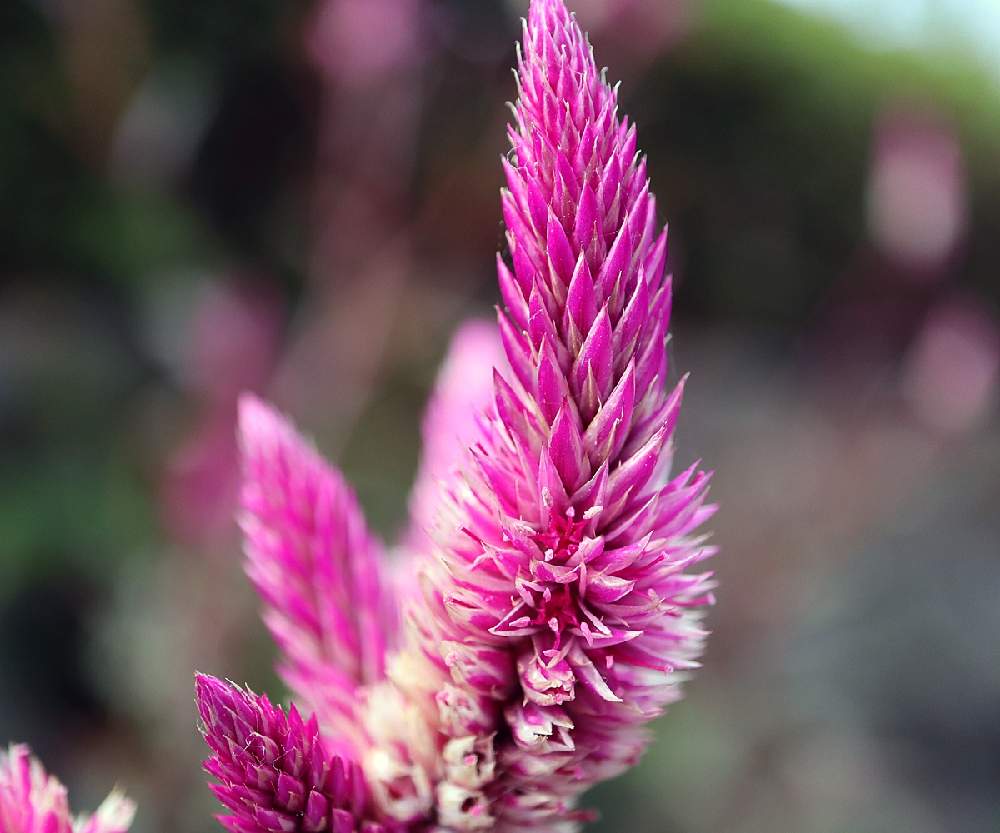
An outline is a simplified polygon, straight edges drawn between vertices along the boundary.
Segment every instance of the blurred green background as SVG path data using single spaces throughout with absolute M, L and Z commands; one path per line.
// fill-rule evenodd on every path
M 420 411 L 451 331 L 467 316 L 489 316 L 496 299 L 492 254 L 503 241 L 497 192 L 520 4 L 466 0 L 4 0 L 0 23 L 0 741 L 25 740 L 70 785 L 77 810 L 92 808 L 114 780 L 140 801 L 137 833 L 215 830 L 191 693 L 195 667 L 280 694 L 270 645 L 242 571 L 233 513 L 235 397 L 242 388 L 262 391 L 290 413 L 349 474 L 374 525 L 389 537 L 400 526 L 416 457 Z M 639 833 L 994 833 L 1000 829 L 1000 323 L 1000 7 L 990 0 L 774 0 L 581 0 L 574 6 L 635 121 L 670 233 L 676 291 L 673 367 L 693 373 L 679 430 L 679 456 L 716 468 L 718 601 L 706 666 L 659 727 L 659 740 L 638 770 L 592 795 L 604 818 L 594 830 Z

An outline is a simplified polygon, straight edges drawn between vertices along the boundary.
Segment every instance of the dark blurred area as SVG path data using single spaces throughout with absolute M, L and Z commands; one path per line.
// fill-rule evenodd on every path
M 138 833 L 216 830 L 202 772 L 190 673 L 197 668 L 280 694 L 268 641 L 242 570 L 232 506 L 238 477 L 233 423 L 238 392 L 259 390 L 296 418 L 347 472 L 376 528 L 390 536 L 401 523 L 417 453 L 420 411 L 451 332 L 467 316 L 489 317 L 497 296 L 492 254 L 502 243 L 498 192 L 521 3 L 479 0 L 203 0 L 5 0 L 0 12 L 0 741 L 27 741 L 70 786 L 78 809 L 91 809 L 115 780 L 139 801 Z M 636 123 L 670 235 L 677 286 L 672 363 L 677 375 L 691 370 L 677 458 L 714 467 L 720 589 L 705 666 L 658 727 L 659 739 L 639 768 L 593 795 L 604 819 L 593 830 L 641 833 L 989 833 L 1000 830 L 1000 421 L 1000 8 L 989 0 L 859 3 L 843 0 L 582 0 L 572 3 Z

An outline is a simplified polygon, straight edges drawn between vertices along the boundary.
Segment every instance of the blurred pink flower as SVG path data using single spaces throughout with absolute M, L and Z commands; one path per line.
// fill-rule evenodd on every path
M 220 281 L 209 285 L 199 298 L 193 314 L 182 373 L 189 388 L 206 401 L 213 401 L 229 407 L 243 390 L 260 388 L 268 380 L 277 354 L 282 323 L 278 299 L 270 293 L 256 288 L 252 289 L 227 281 Z
M 486 370 L 502 365 L 503 353 L 495 327 L 484 321 L 469 321 L 456 332 L 435 384 L 434 394 L 427 407 L 422 426 L 423 454 L 409 500 L 410 526 L 404 536 L 404 544 L 415 553 L 425 550 L 429 542 L 428 536 L 436 522 L 441 502 L 441 485 L 458 473 L 466 448 L 475 440 L 481 423 L 482 413 L 492 394 L 492 375 Z
M 195 425 L 168 457 L 162 488 L 162 516 L 173 537 L 191 546 L 209 544 L 229 531 L 239 483 L 239 458 L 234 436 L 238 396 L 242 391 L 259 389 L 267 382 L 277 357 L 281 322 L 275 298 L 223 282 L 211 285 L 199 296 L 190 320 L 188 337 L 181 348 L 178 372 L 195 409 Z
M 422 0 L 326 0 L 320 4 L 308 45 L 315 63 L 340 84 L 349 87 L 361 87 L 380 82 L 386 75 L 408 69 L 417 61 L 421 50 L 419 16 Z
M 874 239 L 885 253 L 916 272 L 910 273 L 918 277 L 934 277 L 933 267 L 940 266 L 952 252 L 965 228 L 967 207 L 964 169 L 959 143 L 946 124 L 913 113 L 891 112 L 882 119 L 876 135 L 868 197 L 868 222 Z
M 904 393 L 913 411 L 927 426 L 947 434 L 963 433 L 984 424 L 997 404 L 997 393 L 1000 386 L 1000 326 L 984 307 L 967 301 L 952 300 L 933 309 L 906 361 L 903 384 Z
M 69 809 L 66 789 L 57 778 L 48 774 L 40 762 L 32 757 L 25 745 L 11 745 L 6 752 L 0 752 L 0 833 L 125 833 L 130 827 L 135 811 L 135 805 L 116 790 L 112 791 L 92 816 L 72 816 Z

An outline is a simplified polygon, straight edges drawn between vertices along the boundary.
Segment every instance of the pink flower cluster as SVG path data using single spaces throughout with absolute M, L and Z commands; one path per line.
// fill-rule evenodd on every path
M 576 807 L 584 790 L 635 765 L 649 740 L 648 723 L 679 695 L 679 684 L 697 664 L 705 636 L 699 617 L 711 598 L 712 579 L 697 566 L 715 551 L 698 530 L 715 509 L 705 501 L 710 476 L 694 465 L 672 475 L 673 439 L 684 383 L 668 389 L 666 343 L 671 302 L 666 231 L 660 228 L 634 126 L 618 113 L 616 92 L 597 69 L 590 45 L 561 0 L 532 0 L 517 67 L 518 87 L 502 201 L 509 257 L 497 257 L 503 307 L 495 332 L 479 324 L 463 330 L 441 376 L 424 427 L 426 454 L 411 502 L 413 526 L 389 555 L 366 526 L 356 499 L 342 479 L 278 413 L 247 396 L 239 414 L 244 467 L 242 502 L 248 573 L 264 601 L 264 618 L 281 650 L 279 672 L 301 705 L 316 713 L 307 723 L 251 693 L 199 676 L 198 695 L 217 793 L 232 814 L 223 820 L 233 830 L 568 831 L 588 816 Z
M 315 716 L 304 722 L 293 704 L 287 714 L 264 697 L 204 675 L 196 675 L 196 690 L 205 739 L 213 754 L 204 767 L 218 781 L 211 789 L 230 814 L 220 816 L 220 823 L 233 833 L 266 833 L 270 831 L 319 831 L 381 833 L 399 829 L 400 825 L 383 825 L 366 818 L 369 808 L 362 775 L 357 765 L 326 753 Z

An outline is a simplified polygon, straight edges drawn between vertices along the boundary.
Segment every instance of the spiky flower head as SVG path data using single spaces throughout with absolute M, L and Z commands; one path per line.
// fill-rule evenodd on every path
M 386 833 L 390 829 L 367 818 L 368 800 L 364 777 L 357 765 L 326 753 L 315 715 L 304 721 L 293 705 L 287 713 L 264 696 L 200 673 L 196 677 L 196 695 L 205 741 L 213 753 L 204 763 L 204 769 L 218 781 L 210 787 L 229 813 L 220 817 L 220 822 L 233 833 L 356 833 Z
M 135 813 L 135 805 L 118 791 L 112 791 L 94 814 L 89 816 L 71 817 L 66 789 L 57 778 L 47 773 L 41 763 L 33 757 L 26 745 L 11 745 L 6 752 L 0 751 L 0 833 L 127 833 Z
M 667 231 L 660 228 L 634 126 L 618 114 L 616 92 L 597 70 L 590 45 L 561 0 L 532 0 L 518 66 L 519 96 L 509 134 L 514 158 L 503 161 L 507 182 L 502 198 L 511 268 L 498 256 L 498 275 L 505 306 L 498 320 L 510 373 L 496 373 L 492 417 L 472 453 L 465 480 L 453 488 L 453 518 L 459 533 L 442 542 L 441 552 L 451 584 L 445 591 L 448 614 L 463 627 L 463 639 L 508 651 L 516 658 L 517 691 L 505 708 L 496 803 L 500 828 L 552 824 L 570 810 L 576 793 L 635 764 L 648 738 L 641 727 L 678 696 L 679 673 L 695 667 L 704 637 L 697 609 L 711 601 L 709 574 L 684 572 L 714 552 L 695 531 L 715 509 L 704 504 L 709 476 L 693 466 L 671 477 L 672 437 L 682 399 L 683 381 L 668 392 L 666 348 L 672 285 L 665 273 Z

